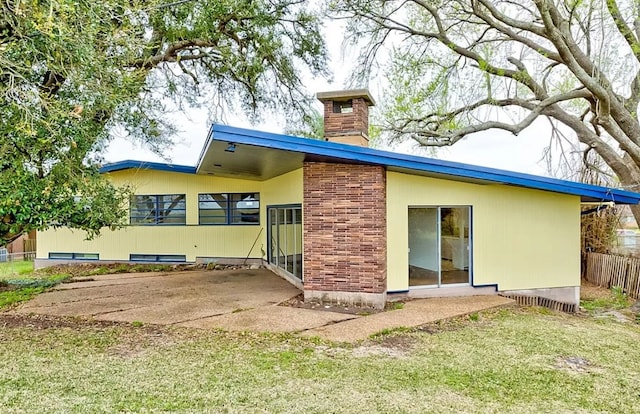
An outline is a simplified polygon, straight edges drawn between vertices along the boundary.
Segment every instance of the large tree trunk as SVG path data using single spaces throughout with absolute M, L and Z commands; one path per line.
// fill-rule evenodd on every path
M 631 211 L 636 221 L 636 223 L 640 223 L 640 205 L 630 205 Z
M 611 167 L 613 171 L 616 174 L 624 188 L 630 191 L 636 192 L 640 192 L 640 169 L 636 163 L 631 158 L 627 153 L 623 157 L 625 164 L 625 169 Z M 640 226 L 640 205 L 631 205 L 630 207 L 633 215 L 638 226 Z

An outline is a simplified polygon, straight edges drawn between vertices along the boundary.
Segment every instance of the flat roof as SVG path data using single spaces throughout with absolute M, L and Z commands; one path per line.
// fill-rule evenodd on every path
M 130 168 L 140 168 L 187 173 L 191 173 L 256 180 L 266 180 L 302 167 L 304 161 L 330 162 L 382 166 L 388 170 L 411 174 L 479 184 L 501 184 L 579 196 L 582 201 L 597 202 L 613 202 L 621 204 L 640 204 L 640 194 L 618 189 L 467 164 L 324 141 L 214 124 L 210 130 L 196 167 L 134 161 L 123 161 L 103 166 L 100 172 L 109 172 Z
M 194 174 L 196 173 L 196 167 L 163 163 L 142 161 L 129 160 L 122 161 L 106 164 L 100 168 L 100 173 L 107 173 L 130 169 L 155 170 Z
M 362 98 L 366 101 L 369 106 L 375 106 L 375 101 L 367 89 L 353 89 L 351 90 L 343 90 L 319 92 L 315 95 L 317 99 L 322 102 L 331 100 L 336 101 L 340 101 L 353 99 L 358 98 Z

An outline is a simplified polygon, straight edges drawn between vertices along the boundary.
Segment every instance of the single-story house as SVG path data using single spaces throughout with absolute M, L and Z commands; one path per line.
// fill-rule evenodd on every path
M 568 304 L 578 304 L 580 281 L 580 218 L 582 202 L 599 203 L 639 204 L 640 194 L 615 189 L 368 148 L 368 109 L 374 102 L 366 89 L 317 94 L 325 108 L 325 140 L 315 140 L 213 124 L 196 167 L 126 160 L 103 166 L 102 172 L 117 184 L 127 184 L 136 190 L 130 201 L 130 225 L 115 231 L 105 230 L 101 236 L 87 242 L 84 232 L 67 229 L 48 230 L 38 234 L 37 259 L 39 266 L 65 261 L 82 260 L 137 262 L 229 262 L 262 263 L 303 290 L 306 298 L 383 306 L 389 294 L 422 297 L 436 295 L 505 294 L 542 297 Z

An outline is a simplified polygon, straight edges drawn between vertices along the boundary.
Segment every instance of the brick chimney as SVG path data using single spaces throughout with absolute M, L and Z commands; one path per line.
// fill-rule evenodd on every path
M 321 101 L 324 105 L 324 139 L 328 141 L 360 146 L 364 147 L 368 147 L 369 138 L 368 134 L 369 122 L 369 106 L 374 106 L 375 102 L 367 89 L 357 89 L 355 90 L 348 90 L 324 92 L 317 93 L 317 99 Z

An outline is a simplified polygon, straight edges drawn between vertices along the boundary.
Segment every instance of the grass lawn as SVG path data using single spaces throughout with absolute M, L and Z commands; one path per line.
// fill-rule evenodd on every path
M 519 413 L 594 412 L 628 413 L 640 411 L 640 328 L 637 324 L 533 310 L 512 309 L 489 312 L 412 331 L 400 330 L 351 347 L 287 335 L 244 334 L 163 327 L 85 322 L 73 319 L 29 317 L 23 320 L 0 313 L 0 405 L 3 413 L 201 412 L 336 413 L 515 412 Z
M 0 311 L 7 307 L 29 300 L 53 286 L 68 278 L 68 274 L 41 274 L 34 272 L 33 261 L 0 262 Z
M 12 261 L 10 262 L 0 262 L 0 280 L 14 278 L 18 276 L 23 275 L 29 274 L 33 272 L 33 261 Z

